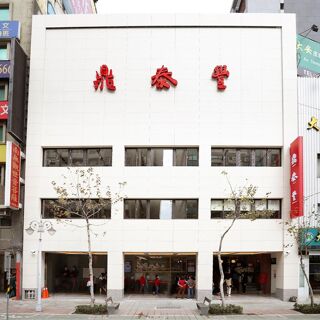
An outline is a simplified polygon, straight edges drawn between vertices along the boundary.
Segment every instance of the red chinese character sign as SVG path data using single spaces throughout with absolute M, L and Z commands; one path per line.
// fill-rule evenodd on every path
M 291 197 L 290 205 L 291 203 L 290 210 L 290 217 L 295 218 L 300 217 L 304 215 L 304 201 L 303 178 L 303 137 L 300 136 L 292 142 L 290 146 L 290 199 Z
M 21 152 L 19 146 L 11 142 L 7 142 L 6 149 L 6 177 L 5 186 L 6 184 L 5 193 L 5 205 L 13 209 L 19 209 L 20 191 L 20 182 L 21 160 Z
M 160 68 L 158 68 L 155 75 L 151 77 L 151 85 L 156 87 L 159 90 L 165 89 L 169 89 L 170 88 L 170 84 L 174 86 L 178 85 L 178 81 L 173 78 L 172 77 L 172 72 L 169 72 L 167 68 L 163 66 Z
M 8 118 L 8 101 L 0 101 L 0 120 L 7 120 Z
M 104 64 L 100 68 L 100 72 L 99 74 L 96 70 L 96 80 L 93 81 L 93 83 L 95 90 L 98 90 L 99 87 L 101 92 L 102 91 L 104 87 L 104 81 L 106 84 L 106 89 L 111 91 L 115 91 L 116 89 L 115 85 L 114 84 L 114 77 L 112 71 L 112 69 L 109 70 L 108 66 Z
M 217 80 L 217 86 L 218 90 L 222 91 L 226 89 L 227 86 L 224 83 L 224 78 L 228 78 L 229 76 L 229 72 L 226 65 L 219 65 L 215 67 L 213 72 L 212 74 L 212 78 Z

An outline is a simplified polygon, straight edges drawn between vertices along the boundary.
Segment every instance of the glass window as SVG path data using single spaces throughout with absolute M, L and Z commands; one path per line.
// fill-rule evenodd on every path
M 227 212 L 234 212 L 235 210 L 235 201 L 230 199 L 226 199 L 225 201 L 224 199 L 224 211 Z
M 125 151 L 125 165 L 128 166 L 136 166 L 136 149 L 134 148 L 126 148 Z
M 47 7 L 47 13 L 48 15 L 52 15 L 56 14 L 55 11 L 54 7 L 53 6 L 50 2 L 48 2 Z
M 0 123 L 0 142 L 4 142 L 5 140 L 5 129 L 4 125 L 1 125 Z
M 250 149 L 240 149 L 240 166 L 251 166 L 251 153 L 252 153 Z
M 267 201 L 264 199 L 260 199 L 262 200 L 255 200 L 254 204 L 255 206 L 255 210 L 258 211 L 266 211 L 267 209 Z
M 211 200 L 211 217 L 212 219 L 217 218 L 223 218 L 223 200 Z
M 0 44 L 0 60 L 7 60 L 9 59 L 8 54 L 7 44 Z
M 224 149 L 212 149 L 211 152 L 211 165 L 214 166 L 223 166 L 224 164 Z
M 272 218 L 277 218 L 277 219 L 281 218 L 281 201 L 279 200 L 272 199 L 268 199 L 267 202 L 268 210 L 272 211 Z
M 249 212 L 251 209 L 251 204 L 250 200 L 245 200 L 247 201 L 241 201 L 240 204 L 240 211 L 243 212 Z
M 164 149 L 163 152 L 163 166 L 169 167 L 173 166 L 173 150 L 171 149 Z
M 179 149 L 175 149 L 175 163 L 174 161 L 175 166 L 186 166 L 187 164 L 187 149 L 183 148 L 177 148 Z
M 0 227 L 8 227 L 12 226 L 12 220 L 11 216 L 0 216 Z
M 280 166 L 281 165 L 280 156 L 280 149 L 268 149 L 267 164 L 267 166 L 276 167 Z
M 125 219 L 146 219 L 147 217 L 147 200 L 132 200 L 127 199 L 125 200 L 124 201 L 125 215 Z
M 197 219 L 198 215 L 198 201 L 193 199 L 191 200 L 174 200 L 173 219 Z
M 9 12 L 9 8 L 7 7 L 0 7 L 0 21 L 6 21 L 10 20 Z
M 163 166 L 163 149 L 159 148 L 152 148 L 150 152 L 150 166 Z
M 257 167 L 266 166 L 267 164 L 267 150 L 265 149 L 256 149 L 255 152 L 255 166 Z
M 320 178 L 320 154 L 317 154 L 317 177 Z
M 150 200 L 150 219 L 159 219 L 160 217 L 160 212 L 161 200 Z
M 173 201 L 171 200 L 161 200 L 160 209 L 160 219 L 165 219 L 163 220 L 172 219 L 172 213 Z
M 194 149 L 189 148 L 191 149 L 187 149 L 187 166 L 198 166 L 198 149 L 194 148 Z
M 100 151 L 100 149 L 88 149 L 87 152 L 87 165 L 90 166 L 99 166 L 101 162 L 101 166 L 102 165 L 102 161 Z
M 5 101 L 6 99 L 6 88 L 4 84 L 0 84 L 0 101 Z
M 136 165 L 139 166 L 147 166 L 147 159 L 148 149 L 146 148 L 138 148 L 140 149 L 136 149 Z
M 51 167 L 56 167 L 60 165 L 60 158 L 58 153 L 56 149 L 49 149 L 44 151 L 44 166 Z
M 236 149 L 225 149 L 224 154 L 225 162 L 225 166 L 236 166 Z
M 69 154 L 69 150 L 67 149 L 57 149 L 57 151 L 59 158 L 59 162 L 61 167 L 68 166 L 69 164 L 70 157 Z
M 84 150 L 82 149 L 71 149 L 71 165 L 74 166 L 84 166 L 85 164 L 84 154 Z
M 100 159 L 100 161 L 99 165 L 102 166 L 112 166 L 112 148 L 102 148 L 97 150 L 100 150 L 98 151 Z M 88 151 L 90 150 L 89 148 Z

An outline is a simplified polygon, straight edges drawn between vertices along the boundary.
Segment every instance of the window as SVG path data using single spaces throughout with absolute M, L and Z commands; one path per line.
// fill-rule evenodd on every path
M 261 217 L 266 219 L 270 218 L 275 219 L 281 219 L 281 200 L 277 199 L 256 199 L 240 203 L 240 212 L 245 213 L 252 211 L 252 212 L 256 211 L 256 212 L 269 210 L 272 216 L 268 217 Z M 228 218 L 228 215 L 235 211 L 235 202 L 230 199 L 211 199 L 211 219 L 223 219 Z
M 9 7 L 8 7 L 2 6 L 4 7 L 0 7 L 0 21 L 6 21 L 10 20 L 9 9 Z
M 125 165 L 128 166 L 198 166 L 198 153 L 199 153 L 197 148 L 148 148 L 145 147 L 141 148 L 125 148 Z
M 77 219 L 82 219 L 76 214 L 72 212 L 79 212 L 78 201 L 70 200 L 70 204 L 66 205 L 71 210 L 67 211 L 61 209 L 59 213 L 57 207 L 58 204 L 57 199 L 42 199 L 42 217 L 50 219 L 56 218 Z M 103 200 L 101 200 L 101 206 L 96 208 L 98 209 L 102 208 L 90 219 L 111 219 L 111 202 L 106 199 Z M 92 202 L 100 200 L 97 199 L 85 199 L 86 203 L 81 205 L 87 205 L 88 207 L 92 206 Z
M 48 2 L 47 7 L 47 13 L 48 15 L 52 15 L 56 14 L 55 11 L 54 7 L 53 6 L 50 2 Z
M 320 178 L 320 154 L 317 154 L 317 177 Z
M 261 166 L 277 167 L 281 166 L 281 149 L 275 149 L 259 148 L 255 149 L 251 148 L 242 149 L 232 148 L 211 148 L 211 166 L 250 166 L 263 167 Z
M 11 216 L 0 216 L 0 227 L 8 227 L 12 226 L 12 220 Z
M 124 219 L 160 219 L 164 220 L 177 219 L 198 219 L 198 199 L 176 199 L 172 200 L 148 199 L 124 199 Z
M 7 44 L 3 43 L 1 43 L 0 46 L 0 60 L 7 60 L 9 59 L 8 50 Z
M 0 101 L 6 101 L 7 99 L 7 95 L 6 84 L 4 82 L 0 82 Z
M 112 166 L 112 148 L 90 148 L 86 149 L 80 148 L 75 148 L 71 149 L 67 148 L 51 148 L 49 149 L 44 149 L 44 166 L 49 167 L 54 167 L 77 166 Z
M 1 143 L 5 142 L 5 134 L 6 132 L 5 125 L 0 123 L 0 143 L 3 142 Z

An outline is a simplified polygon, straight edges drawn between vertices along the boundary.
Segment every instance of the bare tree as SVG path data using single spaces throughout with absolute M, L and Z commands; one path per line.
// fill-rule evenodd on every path
M 226 217 L 226 218 L 231 220 L 230 224 L 225 230 L 220 237 L 219 248 L 217 256 L 218 256 L 218 260 L 220 276 L 220 285 L 219 283 L 221 298 L 221 302 L 223 307 L 225 307 L 225 300 L 223 287 L 224 281 L 224 274 L 222 256 L 222 250 L 223 242 L 225 237 L 230 231 L 238 219 L 249 219 L 252 221 L 258 218 L 269 218 L 274 212 L 267 210 L 252 210 L 252 206 L 254 203 L 254 198 L 257 191 L 257 187 L 251 184 L 247 185 L 237 188 L 233 187 L 228 176 L 227 172 L 223 171 L 222 173 L 226 178 L 231 193 L 229 198 L 227 200 L 230 204 L 230 206 L 233 210 L 230 211 Z M 266 193 L 266 198 L 268 195 Z M 249 206 L 251 208 L 248 210 Z
M 60 219 L 72 219 L 72 217 L 80 218 L 85 220 L 85 224 L 87 237 L 88 247 L 89 268 L 90 286 L 90 296 L 91 298 L 90 305 L 94 307 L 95 298 L 94 296 L 92 254 L 92 245 L 91 238 L 92 226 L 91 219 L 97 218 L 99 216 L 104 216 L 106 209 L 110 208 L 111 205 L 122 200 L 121 191 L 125 183 L 119 183 L 120 191 L 112 195 L 112 193 L 109 186 L 102 185 L 100 175 L 93 172 L 95 171 L 91 167 L 87 169 L 77 169 L 73 171 L 68 167 L 69 176 L 63 175 L 62 174 L 63 180 L 62 186 L 54 181 L 51 182 L 58 198 L 57 200 L 52 200 L 50 204 L 55 218 Z
M 294 240 L 298 250 L 299 259 L 300 267 L 302 271 L 308 286 L 310 298 L 310 305 L 314 308 L 314 292 L 307 273 L 305 269 L 304 258 L 308 256 L 310 247 L 314 243 L 320 241 L 320 214 L 314 210 L 309 215 L 302 217 L 297 220 L 293 220 L 286 222 L 287 228 L 288 233 Z M 293 246 L 292 244 L 288 244 L 284 246 L 287 248 Z

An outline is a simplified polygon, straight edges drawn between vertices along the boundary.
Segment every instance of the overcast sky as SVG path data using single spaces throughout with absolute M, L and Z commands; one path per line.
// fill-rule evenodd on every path
M 178 13 L 229 13 L 230 11 L 232 0 L 98 0 L 97 7 L 98 14 L 109 13 Z

